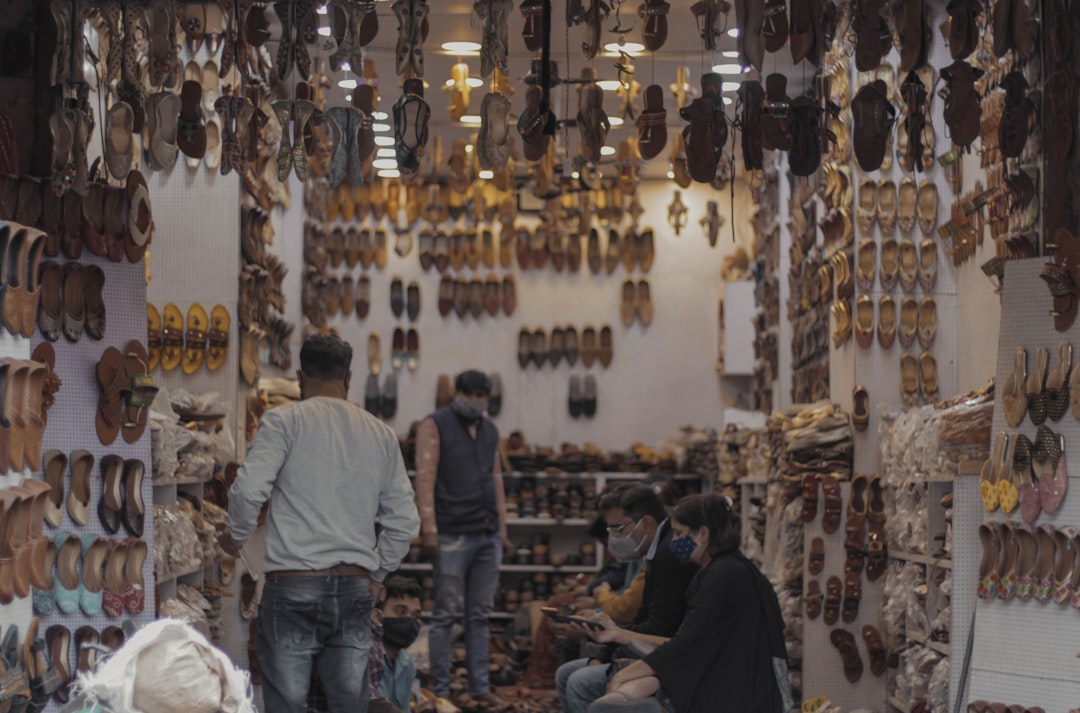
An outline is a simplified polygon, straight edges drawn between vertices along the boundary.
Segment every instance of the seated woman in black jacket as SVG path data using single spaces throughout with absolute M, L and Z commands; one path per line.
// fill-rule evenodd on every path
M 596 703 L 640 700 L 662 690 L 677 713 L 715 713 L 722 710 L 743 713 L 785 713 L 793 704 L 787 679 L 787 664 L 779 602 L 767 578 L 739 552 L 740 527 L 738 515 L 732 511 L 729 499 L 718 494 L 688 496 L 680 501 L 672 512 L 673 537 L 669 548 L 682 561 L 697 564 L 700 568 L 686 592 L 688 608 L 681 626 L 670 640 L 638 635 L 610 626 L 592 635 L 599 641 L 613 641 L 626 644 L 635 639 L 660 644 L 655 650 L 616 673 L 609 682 L 608 693 Z

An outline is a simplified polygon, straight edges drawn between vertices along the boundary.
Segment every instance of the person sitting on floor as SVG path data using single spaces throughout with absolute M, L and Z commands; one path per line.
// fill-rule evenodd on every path
M 410 709 L 411 688 L 416 675 L 416 665 L 406 650 L 415 641 L 420 630 L 421 601 L 419 584 L 414 579 L 394 575 L 386 580 L 384 597 L 372 611 L 371 622 L 371 647 L 367 673 L 370 687 L 369 713 L 407 713 Z M 316 670 L 313 677 L 307 704 L 307 713 L 327 713 L 326 695 Z
M 610 713 L 626 702 L 639 701 L 659 693 L 662 701 L 678 713 L 714 713 L 719 705 L 725 710 L 743 713 L 786 713 L 793 705 L 788 680 L 784 628 L 777 596 L 762 572 L 739 552 L 740 522 L 727 497 L 711 494 L 690 496 L 681 500 L 672 513 L 673 536 L 668 547 L 680 562 L 697 564 L 700 568 L 686 592 L 688 609 L 681 625 L 671 639 L 639 634 L 618 627 L 605 616 L 598 617 L 605 629 L 591 634 L 596 641 L 628 644 L 634 640 L 659 646 L 611 676 L 606 694 L 589 707 L 589 713 Z

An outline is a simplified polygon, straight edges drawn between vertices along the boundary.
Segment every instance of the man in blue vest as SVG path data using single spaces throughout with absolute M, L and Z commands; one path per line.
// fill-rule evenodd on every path
M 502 710 L 506 704 L 491 692 L 488 675 L 488 623 L 504 547 L 512 547 L 507 536 L 505 498 L 497 446 L 499 437 L 495 424 L 484 415 L 491 389 L 491 380 L 481 371 L 467 370 L 456 378 L 456 395 L 451 406 L 437 411 L 422 421 L 417 434 L 417 503 L 420 514 L 423 555 L 434 564 L 435 598 L 429 633 L 430 671 L 435 680 L 434 692 L 445 699 L 450 693 L 451 628 L 455 620 L 464 620 L 469 695 L 490 710 Z

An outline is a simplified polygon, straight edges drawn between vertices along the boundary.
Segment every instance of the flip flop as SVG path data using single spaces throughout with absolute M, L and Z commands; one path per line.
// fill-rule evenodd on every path
M 645 0 L 644 4 L 639 6 L 638 13 L 643 21 L 642 28 L 642 42 L 650 52 L 655 52 L 661 49 L 668 36 L 668 23 L 667 16 L 670 10 L 670 4 L 665 0 Z
M 163 344 L 162 339 L 162 320 L 161 315 L 157 308 L 151 304 L 147 304 L 148 350 L 148 369 L 152 371 L 157 368 L 161 361 Z
M 667 114 L 663 104 L 663 91 L 660 86 L 654 84 L 646 88 L 644 95 L 644 109 L 635 122 L 638 132 L 638 145 L 642 158 L 647 160 L 657 157 L 663 150 L 667 142 L 666 119 Z
M 185 335 L 185 348 L 181 365 L 184 373 L 193 374 L 202 366 L 207 345 L 207 334 L 209 327 L 209 320 L 205 310 L 199 303 L 194 303 L 189 307 Z
M 207 351 L 207 368 L 212 371 L 219 369 L 225 363 L 228 353 L 231 322 L 229 312 L 224 306 L 219 304 L 212 309 L 210 317 L 210 328 L 208 333 L 209 341 L 209 347 Z M 349 313 L 353 312 L 350 307 Z
M 178 307 L 170 303 L 165 306 L 163 313 L 162 337 L 163 347 L 161 363 L 162 367 L 165 371 L 173 371 L 179 366 L 183 358 L 184 347 L 183 316 Z

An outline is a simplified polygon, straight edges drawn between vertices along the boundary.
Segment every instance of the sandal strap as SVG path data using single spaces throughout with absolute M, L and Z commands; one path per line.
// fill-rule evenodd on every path
M 147 344 L 148 348 L 160 348 L 163 344 L 161 330 L 148 330 L 148 337 Z
M 124 399 L 127 405 L 136 407 L 141 410 L 150 407 L 159 389 L 151 375 L 147 374 L 138 374 L 131 378 L 130 388 L 123 391 Z
M 228 346 L 229 338 L 229 333 L 220 330 L 212 329 L 209 332 L 209 344 L 214 347 L 225 348 Z
M 205 331 L 194 329 L 188 329 L 186 332 L 187 348 L 192 349 L 205 349 L 207 341 L 207 334 Z
M 163 337 L 163 344 L 169 346 L 183 346 L 183 334 L 179 329 L 168 327 L 164 327 L 162 331 Z
M 663 3 L 649 4 L 644 5 L 639 8 L 641 17 L 651 16 L 668 15 L 670 8 L 670 4 L 664 1 Z
M 637 122 L 639 126 L 658 126 L 665 125 L 667 112 L 665 111 L 659 111 L 657 112 L 644 112 L 639 115 Z

